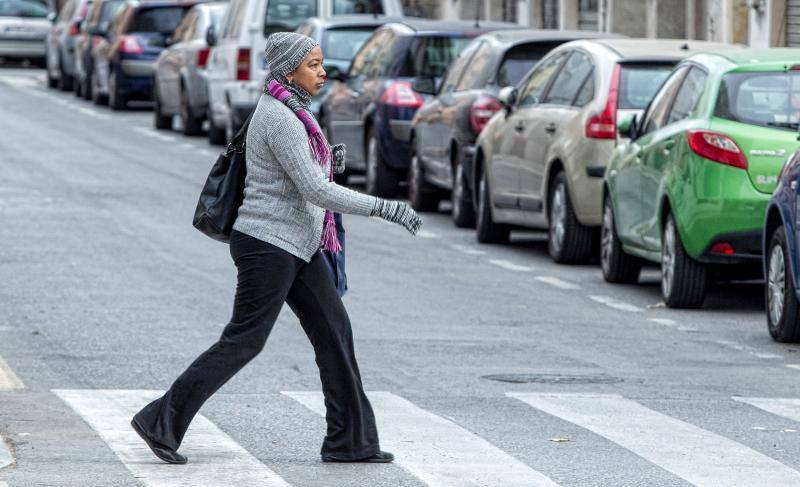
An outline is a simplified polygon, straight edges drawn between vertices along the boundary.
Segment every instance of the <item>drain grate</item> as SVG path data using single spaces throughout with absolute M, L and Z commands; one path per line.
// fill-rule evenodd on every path
M 595 375 L 571 375 L 549 374 L 495 374 L 491 375 L 482 376 L 483 379 L 511 383 L 532 383 L 555 384 L 607 384 L 623 382 L 623 379 L 603 374 Z

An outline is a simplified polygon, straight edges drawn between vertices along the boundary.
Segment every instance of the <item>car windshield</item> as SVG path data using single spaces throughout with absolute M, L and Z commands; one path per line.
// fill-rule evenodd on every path
M 264 31 L 266 35 L 276 32 L 285 31 L 294 31 L 303 22 L 308 18 L 317 16 L 317 0 L 269 0 L 267 6 L 265 18 Z
M 42 18 L 46 17 L 48 13 L 48 9 L 45 4 L 35 0 L 0 0 L 0 17 L 17 17 L 38 18 Z
M 512 47 L 506 54 L 498 70 L 497 81 L 497 86 L 516 86 L 530 69 L 543 57 L 560 43 L 536 43 Z
M 334 0 L 333 5 L 333 15 L 350 14 L 384 14 L 382 0 Z
M 785 129 L 796 131 L 800 125 L 800 72 L 790 71 L 788 72 L 767 72 L 729 73 L 723 77 L 715 111 L 717 117 L 752 125 Z
M 674 68 L 674 66 L 667 64 L 646 65 L 634 64 L 623 64 L 620 79 L 618 105 L 618 109 L 644 109 L 652 99 L 655 94 Z
M 375 29 L 374 27 L 358 28 L 351 28 L 328 29 L 324 34 L 322 42 L 322 48 L 326 58 L 331 59 L 350 61 L 355 55 L 360 48 L 372 34 Z
M 156 32 L 166 34 L 172 33 L 175 29 L 186 11 L 190 7 L 162 7 L 156 8 L 142 9 L 138 11 L 128 31 L 131 32 Z
M 402 70 L 400 76 L 415 77 L 441 77 L 447 68 L 458 55 L 471 41 L 472 37 L 438 36 L 421 37 L 417 37 L 411 44 L 409 57 Z

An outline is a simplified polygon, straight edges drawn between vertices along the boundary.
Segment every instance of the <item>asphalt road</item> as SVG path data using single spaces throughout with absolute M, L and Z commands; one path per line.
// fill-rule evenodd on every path
M 446 211 L 424 215 L 423 231 L 413 238 L 400 227 L 361 217 L 347 217 L 349 293 L 344 300 L 353 324 L 362 377 L 377 412 L 383 447 L 398 456 L 393 465 L 329 465 L 318 461 L 325 426 L 319 411 L 319 381 L 310 346 L 295 317 L 285 308 L 263 353 L 208 401 L 182 447 L 191 460 L 186 467 L 158 464 L 126 426 L 127 412 L 167 386 L 196 356 L 216 340 L 230 314 L 236 275 L 226 247 L 194 231 L 190 222 L 201 185 L 219 150 L 205 140 L 152 129 L 152 113 L 141 108 L 118 114 L 44 87 L 41 70 L 0 69 L 0 436 L 1 481 L 11 486 L 288 485 L 303 487 L 498 486 L 561 485 L 565 486 L 800 485 L 800 347 L 773 343 L 766 330 L 761 284 L 714 284 L 704 310 L 672 311 L 661 304 L 657 271 L 649 270 L 637 286 L 606 285 L 598 266 L 559 266 L 550 262 L 542 236 L 524 233 L 507 246 L 478 245 L 473 231 L 454 228 Z

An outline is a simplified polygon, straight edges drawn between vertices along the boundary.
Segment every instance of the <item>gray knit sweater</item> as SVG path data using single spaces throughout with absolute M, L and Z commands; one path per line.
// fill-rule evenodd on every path
M 267 94 L 261 96 L 247 132 L 246 145 L 246 162 L 247 174 L 243 200 L 233 229 L 274 245 L 308 262 L 320 248 L 323 226 L 324 210 L 367 216 L 371 214 L 377 203 L 377 198 L 348 189 L 328 181 L 328 168 L 323 169 L 314 159 L 310 150 L 308 134 L 303 124 L 285 104 Z

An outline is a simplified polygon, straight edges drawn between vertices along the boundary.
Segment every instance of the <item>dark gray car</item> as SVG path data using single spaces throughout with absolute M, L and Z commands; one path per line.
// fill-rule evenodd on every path
M 435 211 L 440 200 L 450 193 L 453 203 L 453 220 L 458 227 L 474 226 L 475 217 L 470 189 L 472 177 L 471 161 L 474 155 L 475 140 L 492 115 L 502 107 L 497 98 L 499 90 L 505 86 L 516 85 L 533 66 L 552 49 L 571 40 L 599 36 L 589 32 L 520 29 L 487 33 L 475 39 L 450 66 L 438 92 L 419 109 L 412 125 L 412 153 L 409 171 L 409 198 L 412 206 L 419 211 Z

